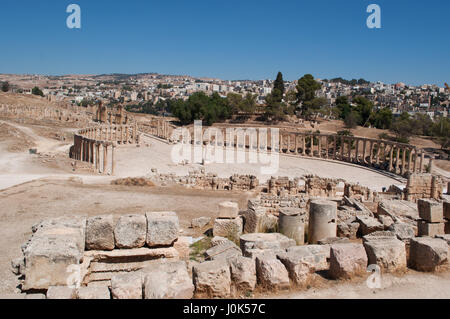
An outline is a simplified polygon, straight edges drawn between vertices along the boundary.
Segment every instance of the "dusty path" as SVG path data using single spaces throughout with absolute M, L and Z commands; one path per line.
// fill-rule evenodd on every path
M 410 270 L 406 275 L 399 277 L 388 274 L 381 277 L 381 289 L 369 289 L 365 281 L 357 283 L 333 283 L 331 287 L 319 289 L 312 288 L 303 292 L 291 292 L 269 297 L 280 299 L 438 299 L 436 298 L 450 299 L 450 272 L 432 274 L 430 273 L 421 273 Z

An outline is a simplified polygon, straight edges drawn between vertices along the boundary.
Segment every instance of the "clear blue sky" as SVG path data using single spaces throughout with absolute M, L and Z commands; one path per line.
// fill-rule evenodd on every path
M 110 0 L 2 0 L 0 8 L 1 43 L 0 52 L 0 73 L 81 74 L 156 72 L 166 74 L 184 74 L 232 79 L 256 79 L 275 78 L 277 72 L 282 71 L 286 79 L 293 80 L 308 72 L 319 78 L 343 77 L 348 79 L 361 77 L 373 81 L 379 80 L 390 83 L 401 81 L 411 84 L 433 83 L 443 86 L 443 82 L 450 82 L 450 0 L 326 0 L 220 0 L 167 0 L 163 1 L 141 0 L 114 1 Z M 82 11 L 82 30 L 71 30 L 66 27 L 66 6 L 72 3 L 80 4 Z M 380 4 L 382 12 L 382 29 L 368 29 L 366 7 L 372 3 Z

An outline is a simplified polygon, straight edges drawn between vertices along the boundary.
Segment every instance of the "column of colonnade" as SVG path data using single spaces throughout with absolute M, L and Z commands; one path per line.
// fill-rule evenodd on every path
M 376 140 L 357 137 L 307 133 L 280 133 L 280 148 L 283 153 L 300 155 L 305 156 L 337 160 L 370 166 L 378 168 L 401 175 L 406 175 L 407 173 L 420 172 L 424 172 L 424 152 L 410 145 L 381 140 Z

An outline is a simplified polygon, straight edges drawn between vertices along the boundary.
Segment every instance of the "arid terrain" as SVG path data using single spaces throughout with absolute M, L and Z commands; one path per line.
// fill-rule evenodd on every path
M 5 119 L 0 120 L 0 226 L 3 231 L 0 243 L 0 295 L 17 293 L 18 279 L 11 271 L 11 261 L 21 255 L 21 245 L 29 239 L 32 226 L 44 219 L 66 215 L 93 216 L 111 214 L 117 219 L 122 215 L 155 211 L 175 211 L 179 217 L 182 236 L 200 237 L 203 231 L 189 228 L 192 219 L 204 216 L 215 216 L 219 202 L 236 201 L 241 209 L 246 209 L 248 200 L 254 196 L 254 192 L 198 190 L 172 185 L 164 185 L 140 187 L 111 185 L 112 180 L 129 177 L 151 177 L 155 172 L 167 174 L 171 173 L 181 176 L 187 175 L 190 171 L 203 169 L 208 173 L 215 173 L 220 177 L 227 178 L 234 174 L 255 175 L 263 183 L 272 176 L 261 174 L 258 164 L 232 164 L 180 165 L 172 162 L 170 154 L 173 146 L 158 139 L 147 136 L 143 137 L 140 145 L 126 145 L 116 150 L 116 170 L 114 176 L 94 174 L 90 164 L 68 158 L 69 150 L 73 142 L 73 134 L 79 129 L 76 125 L 34 121 L 30 119 Z M 364 282 L 348 282 L 324 283 L 315 288 L 300 292 L 293 291 L 276 295 L 277 298 L 450 298 L 450 276 L 448 272 L 429 274 L 409 270 L 406 276 L 399 277 L 388 275 L 383 280 L 383 288 L 378 290 L 368 289 Z M 323 178 L 340 179 L 367 187 L 376 192 L 393 185 L 404 187 L 406 182 L 404 178 L 347 163 L 281 155 L 280 168 L 274 176 L 287 176 L 291 178 L 306 175 L 316 175 Z M 7 94 L 0 94 L 0 104 L 28 103 L 47 104 L 41 98 L 12 96 Z M 335 132 L 342 129 L 342 123 L 325 122 L 314 128 L 324 132 Z M 353 131 L 355 136 L 378 138 L 380 130 L 359 128 Z M 448 161 L 437 161 L 437 171 L 445 180 L 450 174 Z M 438 147 L 431 141 L 416 137 L 411 143 L 419 147 Z

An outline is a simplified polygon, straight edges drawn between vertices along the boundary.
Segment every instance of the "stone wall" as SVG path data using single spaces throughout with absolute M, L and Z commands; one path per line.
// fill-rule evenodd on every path
M 442 180 L 440 177 L 430 174 L 409 174 L 406 187 L 404 194 L 405 194 L 405 199 L 411 201 L 415 201 L 422 198 L 441 199 L 443 191 L 444 185 Z

